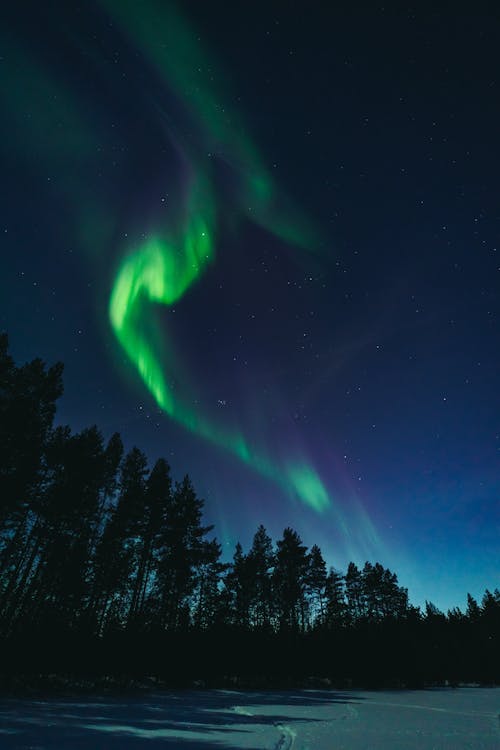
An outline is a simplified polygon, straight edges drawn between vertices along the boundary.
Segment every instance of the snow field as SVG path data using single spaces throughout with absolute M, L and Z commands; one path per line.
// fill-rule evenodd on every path
M 410 691 L 375 691 L 277 690 L 245 691 L 214 690 L 166 692 L 137 696 L 30 699 L 3 699 L 0 703 L 0 750 L 137 750 L 270 750 L 500 750 L 500 688 L 460 688 Z

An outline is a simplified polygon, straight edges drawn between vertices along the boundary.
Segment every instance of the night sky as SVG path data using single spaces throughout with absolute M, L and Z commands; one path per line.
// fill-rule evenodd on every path
M 467 590 L 477 597 L 500 584 L 500 401 L 499 397 L 500 187 L 500 15 L 495 4 L 310 3 L 146 2 L 106 0 L 99 2 L 22 2 L 5 4 L 0 21 L 0 146 L 2 162 L 0 320 L 18 364 L 35 357 L 65 363 L 65 389 L 57 419 L 77 430 L 96 422 L 106 437 L 119 430 L 127 448 L 138 444 L 152 461 L 164 455 L 178 480 L 188 471 L 229 559 L 238 539 L 247 548 L 260 522 L 276 540 L 291 525 L 308 545 L 319 544 L 328 563 L 342 570 L 349 562 L 379 561 L 396 572 L 415 604 L 430 598 L 438 607 L 464 606 Z

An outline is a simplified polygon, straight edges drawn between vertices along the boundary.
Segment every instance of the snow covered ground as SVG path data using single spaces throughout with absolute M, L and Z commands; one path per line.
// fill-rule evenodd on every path
M 237 691 L 215 690 L 156 693 L 143 696 L 37 700 L 29 699 L 1 699 L 0 704 L 0 750 L 47 750 L 52 748 L 78 750 L 135 750 L 139 748 L 154 750 L 340 750 L 500 750 L 500 688 L 460 688 L 411 691 L 335 691 L 313 690 L 283 691 Z

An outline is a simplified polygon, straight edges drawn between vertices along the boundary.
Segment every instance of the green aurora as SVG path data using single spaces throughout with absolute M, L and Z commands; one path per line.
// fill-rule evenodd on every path
M 167 180 L 178 179 L 179 189 L 171 202 L 151 219 L 150 211 L 137 223 L 135 202 L 114 204 L 110 186 L 128 172 L 127 156 L 111 162 L 102 156 L 116 154 L 117 130 L 110 131 L 109 111 L 119 117 L 112 108 L 104 110 L 92 90 L 115 92 L 118 103 L 128 86 L 102 65 L 102 52 L 84 40 L 69 39 L 75 60 L 85 59 L 86 80 L 93 83 L 85 88 L 71 85 L 61 70 L 22 38 L 1 30 L 0 36 L 6 54 L 1 73 L 6 83 L 0 87 L 0 98 L 8 127 L 8 138 L 3 145 L 13 167 L 48 175 L 47 194 L 63 212 L 60 231 L 93 268 L 98 315 L 139 378 L 164 414 L 183 428 L 240 460 L 250 469 L 275 484 L 289 500 L 321 515 L 329 529 L 331 520 L 350 559 L 369 558 L 384 546 L 354 487 L 345 485 L 333 446 L 324 445 L 336 488 L 334 496 L 326 487 L 299 440 L 286 454 L 279 452 L 242 417 L 239 423 L 228 423 L 199 406 L 201 386 L 193 380 L 177 351 L 164 313 L 191 294 L 214 260 L 216 246 L 227 242 L 226 232 L 237 238 L 238 227 L 252 221 L 288 246 L 301 249 L 296 259 L 317 262 L 325 244 L 319 234 L 278 187 L 237 113 L 223 104 L 235 98 L 219 89 L 224 78 L 201 48 L 200 40 L 170 4 L 165 3 L 100 0 L 110 26 L 140 62 L 137 69 L 150 72 L 147 81 L 133 107 L 142 106 L 143 115 L 172 147 L 181 169 Z M 123 131 L 117 136 L 121 153 L 126 154 L 129 147 L 140 148 L 140 141 Z M 231 177 L 231 196 L 216 187 L 220 164 Z M 108 282 L 109 260 L 114 251 L 119 256 Z M 108 315 L 101 317 L 103 295 L 107 296 Z M 132 221 L 122 224 L 124 205 Z
M 165 334 L 154 321 L 154 305 L 174 305 L 202 275 L 208 264 L 214 261 L 217 223 L 216 197 L 212 181 L 200 162 L 188 154 L 192 175 L 186 205 L 176 227 L 171 222 L 162 226 L 142 243 L 130 249 L 118 269 L 109 304 L 110 321 L 118 340 L 160 408 L 173 419 L 201 437 L 229 451 L 253 469 L 278 484 L 289 496 L 298 498 L 317 512 L 325 511 L 332 503 L 319 476 L 306 460 L 274 461 L 266 456 L 240 432 L 235 433 L 221 427 L 191 408 L 169 388 L 160 353 L 166 344 L 160 340 Z M 111 14 L 161 77 L 166 86 L 174 92 L 200 131 L 200 138 L 216 152 L 223 150 L 223 157 L 237 173 L 242 186 L 239 204 L 242 215 L 253 220 L 284 241 L 306 249 L 315 249 L 315 233 L 294 209 L 294 220 L 282 208 L 283 202 L 257 150 L 234 113 L 229 116 L 211 76 L 203 76 L 204 71 L 213 71 L 213 66 L 202 52 L 197 38 L 172 6 L 155 7 L 149 4 L 110 1 L 104 3 Z

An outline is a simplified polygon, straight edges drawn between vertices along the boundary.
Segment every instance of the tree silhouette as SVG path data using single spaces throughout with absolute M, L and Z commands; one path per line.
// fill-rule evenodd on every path
M 220 562 L 221 552 L 220 544 L 215 540 L 202 542 L 197 563 L 195 567 L 195 579 L 193 601 L 193 624 L 196 629 L 205 630 L 214 626 L 219 620 L 221 601 L 220 591 L 221 577 L 227 566 Z
M 326 564 L 324 560 L 320 549 L 317 545 L 313 545 L 308 556 L 308 568 L 306 580 L 310 599 L 310 608 L 313 619 L 320 625 L 324 624 L 325 614 L 324 601 L 327 576 Z
M 2 491 L 2 501 L 0 505 L 0 531 L 4 545 L 9 543 L 11 531 L 15 534 L 23 529 L 31 504 L 40 493 L 44 479 L 44 462 L 46 441 L 52 429 L 57 400 L 63 393 L 62 376 L 63 367 L 60 363 L 48 368 L 40 358 L 17 368 L 8 352 L 8 337 L 3 333 L 0 337 L 0 431 L 0 480 Z
M 159 543 L 159 558 L 155 594 L 160 604 L 158 623 L 162 629 L 175 630 L 187 626 L 189 619 L 189 601 L 196 583 L 196 566 L 201 564 L 204 538 L 214 527 L 201 525 L 204 501 L 198 498 L 187 474 L 181 483 L 177 483 L 167 510 L 166 521 Z
M 347 619 L 347 608 L 344 591 L 344 576 L 339 572 L 331 568 L 328 574 L 325 584 L 325 626 L 330 629 L 335 629 L 346 625 Z
M 350 562 L 345 576 L 345 589 L 347 604 L 347 615 L 350 622 L 354 623 L 364 616 L 366 610 L 365 603 L 363 580 L 361 572 L 353 562 Z
M 220 542 L 208 537 L 213 527 L 203 524 L 204 501 L 199 498 L 188 475 L 172 487 L 169 464 L 161 457 L 149 471 L 146 455 L 135 447 L 124 456 L 121 438 L 115 433 L 106 444 L 95 425 L 73 434 L 68 426 L 54 427 L 55 404 L 62 391 L 62 365 L 48 367 L 39 359 L 17 368 L 8 351 L 6 335 L 0 336 L 0 639 L 0 660 L 4 674 L 59 673 L 70 668 L 76 674 L 156 676 L 184 685 L 188 676 L 219 680 L 224 673 L 269 683 L 321 674 L 340 684 L 419 686 L 464 680 L 498 682 L 500 675 L 500 590 L 486 590 L 480 603 L 468 593 L 465 613 L 455 606 L 446 615 L 428 601 L 423 612 L 409 604 L 408 591 L 398 583 L 397 575 L 377 562 L 366 562 L 361 570 L 351 561 L 345 573 L 326 566 L 321 550 L 315 545 L 308 551 L 297 532 L 287 526 L 275 548 L 263 525 L 258 526 L 247 554 L 238 542 L 231 563 L 223 563 Z M 294 647 L 293 669 L 288 656 Z
M 254 535 L 251 548 L 248 555 L 247 561 L 250 597 L 250 622 L 252 626 L 263 629 L 270 628 L 273 616 L 273 605 L 272 572 L 275 562 L 275 556 L 273 550 L 272 540 L 267 533 L 265 527 L 261 524 Z
M 284 530 L 282 539 L 277 542 L 276 562 L 273 577 L 274 589 L 277 606 L 277 614 L 280 629 L 296 631 L 305 629 L 307 610 L 306 588 L 307 584 L 308 563 L 307 550 L 299 536 L 293 529 L 288 527 Z
M 250 567 L 247 556 L 244 555 L 241 544 L 237 542 L 232 562 L 229 566 L 224 578 L 224 588 L 222 594 L 223 600 L 226 604 L 226 622 L 239 628 L 247 630 L 250 626 L 250 607 L 252 596 L 252 579 L 250 575 Z

